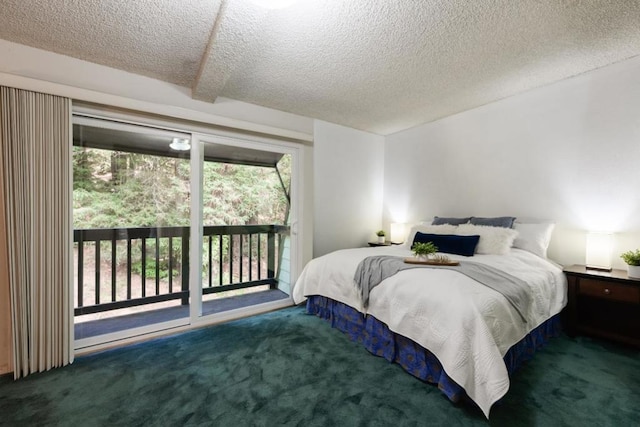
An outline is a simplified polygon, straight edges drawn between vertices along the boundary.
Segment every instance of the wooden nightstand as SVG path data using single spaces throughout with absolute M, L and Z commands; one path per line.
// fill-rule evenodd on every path
M 376 241 L 374 242 L 368 242 L 368 245 L 371 247 L 390 246 L 394 245 L 392 246 L 402 245 L 402 243 L 393 243 L 389 241 L 385 241 L 384 243 L 380 243 Z
M 625 270 L 614 270 L 607 272 L 588 270 L 584 266 L 574 265 L 564 269 L 568 282 L 568 333 L 573 334 L 580 333 L 607 338 L 640 347 L 640 279 L 629 278 Z

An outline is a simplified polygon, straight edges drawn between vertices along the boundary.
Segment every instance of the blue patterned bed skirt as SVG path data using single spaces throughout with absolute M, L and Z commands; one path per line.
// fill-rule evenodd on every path
M 314 314 L 323 319 L 330 321 L 331 326 L 347 334 L 350 339 L 361 344 L 371 353 L 384 358 L 390 362 L 395 362 L 410 374 L 420 379 L 436 385 L 452 402 L 458 402 L 463 399 L 471 401 L 462 387 L 457 384 L 447 375 L 438 359 L 428 350 L 408 338 L 390 331 L 387 325 L 370 315 L 365 315 L 347 305 L 322 296 L 309 296 L 307 302 L 306 309 L 309 314 Z M 513 346 L 503 358 L 510 376 L 525 362 L 531 359 L 536 350 L 545 344 L 551 337 L 558 336 L 561 330 L 560 315 L 556 315 L 545 322 Z

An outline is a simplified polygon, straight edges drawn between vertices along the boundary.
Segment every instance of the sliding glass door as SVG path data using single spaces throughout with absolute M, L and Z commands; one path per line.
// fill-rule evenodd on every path
M 199 239 L 201 245 L 199 274 L 193 279 L 201 284 L 198 290 L 199 301 L 193 301 L 198 317 L 267 304 L 290 304 L 291 250 L 292 246 L 290 220 L 297 207 L 292 201 L 292 175 L 298 159 L 296 150 L 287 146 L 204 135 L 194 139 L 194 161 L 192 167 L 199 169 L 199 180 L 193 194 L 197 193 L 200 209 L 191 219 L 194 225 L 192 240 Z
M 189 320 L 189 265 L 190 197 L 189 184 L 191 176 L 189 134 L 86 117 L 75 116 L 73 141 L 74 297 L 74 316 L 76 348 L 121 338 L 125 335 L 145 333 L 153 330 L 187 324 Z
M 299 151 L 295 145 L 263 139 L 248 140 L 141 125 L 77 114 L 74 118 L 73 190 L 74 208 L 74 316 L 76 349 L 167 329 L 231 318 L 289 305 L 291 281 L 296 276 L 297 248 L 297 177 L 299 173 Z

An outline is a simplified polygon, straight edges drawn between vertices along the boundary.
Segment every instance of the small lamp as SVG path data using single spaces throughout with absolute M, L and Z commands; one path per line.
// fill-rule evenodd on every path
M 587 236 L 586 253 L 586 268 L 589 269 L 605 271 L 611 271 L 612 233 L 602 232 L 589 232 Z
M 403 243 L 406 237 L 406 227 L 404 223 L 390 223 L 390 239 L 391 243 L 398 244 Z

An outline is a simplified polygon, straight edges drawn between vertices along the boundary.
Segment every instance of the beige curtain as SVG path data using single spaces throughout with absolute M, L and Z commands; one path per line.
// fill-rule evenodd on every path
M 0 160 L 0 375 L 13 372 L 13 347 L 12 343 L 10 297 L 7 241 L 7 230 L 5 218 L 4 176 L 3 169 L 3 164 Z
M 3 165 L 6 221 L 7 225 L 12 321 L 14 375 L 16 379 L 30 374 L 65 365 L 73 361 L 73 309 L 71 295 L 71 184 L 71 101 L 65 98 L 0 86 L 0 149 Z

